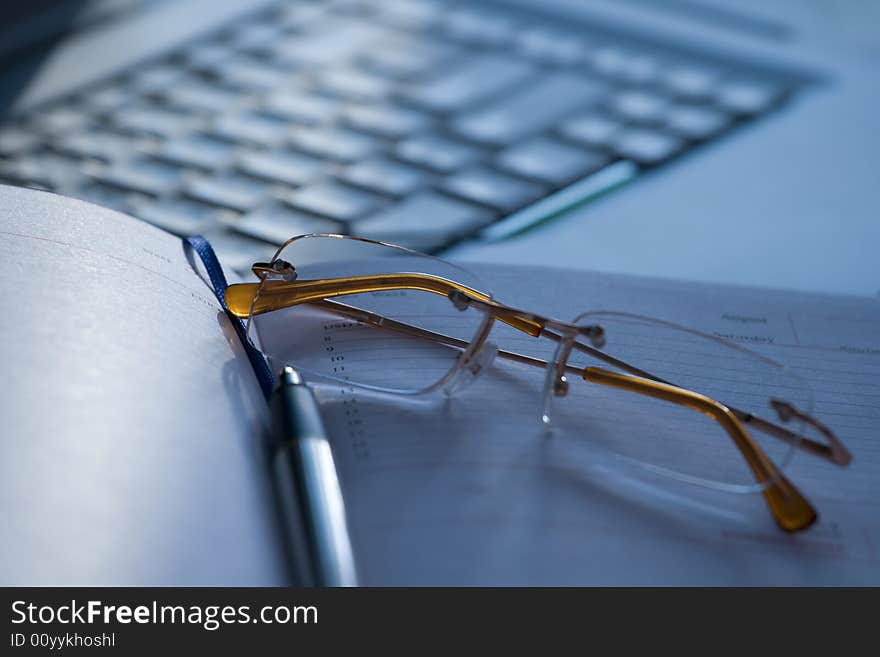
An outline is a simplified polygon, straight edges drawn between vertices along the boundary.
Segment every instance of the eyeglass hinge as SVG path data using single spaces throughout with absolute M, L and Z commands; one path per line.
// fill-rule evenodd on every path
M 448 297 L 457 310 L 462 311 L 467 310 L 472 300 L 464 293 L 459 290 L 453 290 L 448 293 Z
M 588 337 L 592 345 L 597 348 L 602 348 L 605 344 L 605 329 L 600 325 L 590 325 L 578 328 L 579 333 Z
M 297 277 L 297 273 L 294 266 L 285 260 L 277 259 L 271 262 L 258 262 L 253 264 L 252 269 L 253 273 L 261 280 L 282 280 L 288 282 L 294 281 Z

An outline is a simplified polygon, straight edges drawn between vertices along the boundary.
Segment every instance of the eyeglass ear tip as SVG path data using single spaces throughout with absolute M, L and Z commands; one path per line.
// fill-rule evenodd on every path
M 774 398 L 769 401 L 771 407 L 775 410 L 782 422 L 787 422 L 792 419 L 795 413 L 794 407 L 789 403 L 783 400 Z

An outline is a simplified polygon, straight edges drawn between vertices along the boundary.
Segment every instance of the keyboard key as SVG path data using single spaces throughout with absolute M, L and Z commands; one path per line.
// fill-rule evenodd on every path
M 388 94 L 391 86 L 389 80 L 364 72 L 346 68 L 328 71 L 319 76 L 317 80 L 319 86 L 331 94 L 347 99 L 358 100 L 373 100 L 382 98 Z
M 653 55 L 647 52 L 639 52 L 621 48 L 616 46 L 602 46 L 587 56 L 587 61 L 597 73 L 620 81 L 640 84 L 653 83 L 659 79 L 661 68 L 659 60 Z
M 91 181 L 72 190 L 70 196 L 125 213 L 132 213 L 133 205 L 139 201 L 143 201 L 148 198 L 119 188 Z
M 175 112 L 155 106 L 143 105 L 133 105 L 113 114 L 112 121 L 123 131 L 152 136 L 167 138 L 188 130 L 192 124 L 192 118 L 188 115 Z
M 470 204 L 443 196 L 435 192 L 425 191 L 410 197 L 356 223 L 353 227 L 356 235 L 394 243 L 420 250 L 434 250 L 454 239 L 472 232 L 491 222 L 494 216 L 491 212 Z
M 323 23 L 326 19 L 327 7 L 323 5 L 306 3 L 296 3 L 292 4 L 284 4 L 277 8 L 276 16 L 272 18 L 273 23 L 288 31 L 300 32 L 319 21 Z
M 665 114 L 671 103 L 667 97 L 649 92 L 634 90 L 627 90 L 615 96 L 610 104 L 612 110 L 624 120 L 639 123 L 647 124 L 660 122 L 664 118 Z
M 275 203 L 257 208 L 231 223 L 230 227 L 237 232 L 280 245 L 290 238 L 299 235 L 311 233 L 338 233 L 343 228 L 340 224 L 330 220 L 301 212 L 283 205 Z
M 0 160 L 0 177 L 4 178 L 20 185 L 54 190 L 65 185 L 68 181 L 80 178 L 81 163 L 75 159 L 48 152 L 40 152 L 9 160 Z
M 264 197 L 266 189 L 264 184 L 249 178 L 232 174 L 226 174 L 214 177 L 195 178 L 187 182 L 183 191 L 186 196 L 211 205 L 241 212 L 245 212 L 259 205 Z
M 258 152 L 242 154 L 238 159 L 237 168 L 242 172 L 252 177 L 272 182 L 296 186 L 301 185 L 316 177 L 321 171 L 324 165 L 322 160 L 302 154 L 288 151 L 272 151 L 268 152 Z
M 187 84 L 185 85 L 175 86 L 162 92 L 161 97 L 176 107 L 196 112 L 219 114 L 237 105 L 241 99 L 238 93 L 203 84 Z
M 163 64 L 157 64 L 136 72 L 128 84 L 128 88 L 143 94 L 148 94 L 161 91 L 171 86 L 176 85 L 182 81 L 183 77 L 183 73 L 179 67 Z
M 466 9 L 448 12 L 442 27 L 447 34 L 454 39 L 483 46 L 499 47 L 509 44 L 516 38 L 516 27 L 512 22 L 497 14 L 492 15 Z
M 442 14 L 441 8 L 431 3 L 408 0 L 385 0 L 376 6 L 377 11 L 376 18 L 395 26 L 407 29 L 424 29 L 438 22 Z
M 387 38 L 388 32 L 387 28 L 361 21 L 342 19 L 325 20 L 316 28 L 293 38 L 283 39 L 273 45 L 273 55 L 279 62 L 311 68 L 332 64 L 339 64 L 352 58 L 358 51 L 369 48 L 370 44 L 380 44 Z
M 229 142 L 206 135 L 194 135 L 183 138 L 171 140 L 163 143 L 155 153 L 159 158 L 180 164 L 206 170 L 213 170 L 227 166 L 233 159 L 235 152 L 235 146 Z
M 211 244 L 219 260 L 223 266 L 239 272 L 249 272 L 254 262 L 265 262 L 271 259 L 277 249 L 277 244 L 271 243 L 256 239 L 224 229 L 217 229 L 203 233 Z
M 155 160 L 151 158 L 139 158 L 120 165 L 108 166 L 88 173 L 99 182 L 126 190 L 156 196 L 166 194 L 176 189 L 183 181 L 186 171 L 176 166 Z
M 187 236 L 205 233 L 217 224 L 219 215 L 216 207 L 184 198 L 173 198 L 143 205 L 135 211 L 136 216 L 166 231 L 182 236 Z
M 517 45 L 520 52 L 528 57 L 553 64 L 564 65 L 573 65 L 583 60 L 586 55 L 586 49 L 579 39 L 542 28 L 535 28 L 524 31 L 517 39 Z
M 473 57 L 441 76 L 408 86 L 400 93 L 404 100 L 432 111 L 443 112 L 450 112 L 463 109 L 481 100 L 491 97 L 504 90 L 525 83 L 535 71 L 532 66 L 520 60 L 499 55 L 482 55 Z
M 286 119 L 308 124 L 317 124 L 331 122 L 337 117 L 341 110 L 342 106 L 340 101 L 303 92 L 293 91 L 287 91 L 274 94 L 268 97 L 263 108 L 264 112 Z
M 8 157 L 22 153 L 33 148 L 39 144 L 40 140 L 37 135 L 27 132 L 23 127 L 11 127 L 0 130 L 0 156 Z
M 414 78 L 418 76 L 424 76 L 441 64 L 449 61 L 462 53 L 461 48 L 427 38 L 396 37 L 383 44 L 382 48 L 371 50 L 358 55 L 356 62 L 365 69 L 396 79 Z
M 231 60 L 235 53 L 228 46 L 217 43 L 204 43 L 193 46 L 190 46 L 185 53 L 185 58 L 188 65 L 196 71 L 212 71 L 221 68 Z
M 70 108 L 62 107 L 45 113 L 39 114 L 36 120 L 36 126 L 41 130 L 55 134 L 65 134 L 84 127 L 88 121 L 88 117 L 85 112 L 72 109 Z
M 624 60 L 623 64 L 617 75 L 626 82 L 631 83 L 646 84 L 656 82 L 659 78 L 661 70 L 661 64 L 655 56 L 647 53 L 633 53 Z
M 211 133 L 222 139 L 235 142 L 243 142 L 266 146 L 278 145 L 284 141 L 289 130 L 289 124 L 284 120 L 251 111 L 238 114 L 228 114 L 220 118 L 211 129 Z
M 85 158 L 94 158 L 104 160 L 111 160 L 120 159 L 130 153 L 135 146 L 136 140 L 131 137 L 119 133 L 96 129 L 82 131 L 66 137 L 58 138 L 54 145 L 55 149 L 61 152 Z
M 621 77 L 624 70 L 629 59 L 629 54 L 621 48 L 614 46 L 603 46 L 588 56 L 588 63 L 599 73 L 606 76 L 617 78 Z
M 343 222 L 351 221 L 364 215 L 382 203 L 380 198 L 372 194 L 345 185 L 330 181 L 323 181 L 305 187 L 287 196 L 285 200 L 297 208 Z
M 229 38 L 229 47 L 240 51 L 267 54 L 273 44 L 286 37 L 283 25 L 251 24 L 241 26 Z
M 4 162 L 0 161 L 0 184 L 10 185 L 52 191 L 56 189 L 57 184 L 41 176 L 39 169 L 31 168 L 25 170 L 20 162 Z
M 592 173 L 608 163 L 609 159 L 607 155 L 594 151 L 590 151 L 566 145 L 548 138 L 538 138 L 503 151 L 497 159 L 498 166 L 521 177 L 537 180 L 555 186 L 560 186 L 576 178 Z
M 663 82 L 672 93 L 685 98 L 696 100 L 707 98 L 712 95 L 719 79 L 719 73 L 711 69 L 694 66 L 676 66 L 662 76 Z
M 421 135 L 406 140 L 399 144 L 395 151 L 397 157 L 407 162 L 443 173 L 451 172 L 478 159 L 481 155 L 480 151 L 476 148 L 440 137 L 431 135 Z
M 427 183 L 429 176 L 424 171 L 385 159 L 373 159 L 356 163 L 346 168 L 340 173 L 340 177 L 352 184 L 386 194 L 396 196 L 402 196 L 412 192 Z
M 585 145 L 606 147 L 612 144 L 614 139 L 623 128 L 623 124 L 619 120 L 597 113 L 580 115 L 568 120 L 561 126 L 560 131 L 562 135 L 571 140 Z
M 489 206 L 505 213 L 510 212 L 542 196 L 545 190 L 542 186 L 492 171 L 484 167 L 478 167 L 461 172 L 445 179 L 442 184 L 444 191 L 477 203 Z
M 297 148 L 312 154 L 322 157 L 343 162 L 349 162 L 361 159 L 377 149 L 378 144 L 374 137 L 342 128 L 328 127 L 326 128 L 306 128 L 296 131 L 291 138 L 291 143 Z
M 496 103 L 461 117 L 453 123 L 453 130 L 464 137 L 476 141 L 503 145 L 510 144 L 526 136 L 551 127 L 579 108 L 595 103 L 605 95 L 606 87 L 604 83 L 567 73 L 547 74 L 537 82 L 512 95 L 504 98 Z
M 731 121 L 731 116 L 705 106 L 693 105 L 679 105 L 670 109 L 665 118 L 665 127 L 674 133 L 685 138 L 695 140 L 707 139 L 727 127 Z
M 419 112 L 386 105 L 358 105 L 349 107 L 343 111 L 342 116 L 344 121 L 357 129 L 390 139 L 398 139 L 424 129 L 429 123 L 430 119 L 425 115 Z
M 226 85 L 248 92 L 267 92 L 278 88 L 286 83 L 291 77 L 291 71 L 268 65 L 264 62 L 240 59 L 225 62 L 214 71 L 215 75 Z
M 671 157 L 681 151 L 684 145 L 681 140 L 670 135 L 647 129 L 629 129 L 620 134 L 615 140 L 613 147 L 617 154 L 625 158 L 633 160 L 640 164 L 649 165 L 656 164 Z
M 133 96 L 130 90 L 122 86 L 121 82 L 115 82 L 101 89 L 91 92 L 83 98 L 85 103 L 96 110 L 100 113 L 106 113 L 115 111 L 124 105 L 130 102 Z
M 756 82 L 744 80 L 729 80 L 721 83 L 716 93 L 716 102 L 723 108 L 736 114 L 750 116 L 765 112 L 782 99 L 786 90 L 781 86 L 770 83 Z

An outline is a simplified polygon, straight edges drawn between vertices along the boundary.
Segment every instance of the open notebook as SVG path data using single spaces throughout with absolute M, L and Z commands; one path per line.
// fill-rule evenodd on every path
M 501 364 L 458 397 L 411 404 L 325 382 L 316 387 L 336 454 L 361 576 L 366 584 L 880 584 L 880 454 L 876 440 L 880 423 L 880 301 L 867 299 L 700 285 L 580 272 L 474 266 L 498 298 L 565 319 L 590 308 L 641 312 L 728 337 L 788 363 L 815 386 L 817 415 L 833 427 L 854 453 L 853 465 L 842 469 L 800 454 L 786 472 L 819 509 L 820 521 L 795 537 L 779 531 L 757 495 L 726 495 L 619 471 L 580 440 L 547 438 L 538 427 L 540 377 Z M 7 584 L 284 584 L 290 580 L 265 456 L 266 404 L 245 353 L 196 261 L 177 238 L 114 212 L 18 189 L 0 215 L 0 291 L 7 309 L 0 321 L 0 360 L 7 388 L 0 399 L 2 466 L 0 512 L 5 538 L 0 544 L 0 582 Z M 345 324 L 330 323 L 314 340 L 345 347 Z M 371 353 L 345 351 L 345 368 L 373 368 Z M 385 361 L 382 366 L 405 371 L 406 362 Z

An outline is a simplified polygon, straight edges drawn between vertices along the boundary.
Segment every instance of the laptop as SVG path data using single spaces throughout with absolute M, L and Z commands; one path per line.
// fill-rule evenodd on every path
M 123 211 L 181 236 L 200 233 L 209 238 L 226 266 L 243 272 L 292 235 L 315 232 L 352 233 L 458 258 L 560 265 L 655 276 L 875 295 L 880 287 L 876 248 L 880 240 L 876 209 L 878 43 L 868 27 L 878 12 L 859 3 L 834 13 L 823 3 L 714 2 L 699 0 L 601 2 L 496 0 L 477 2 L 433 0 L 181 0 L 38 1 L 4 7 L 0 39 L 0 182 L 57 192 Z

